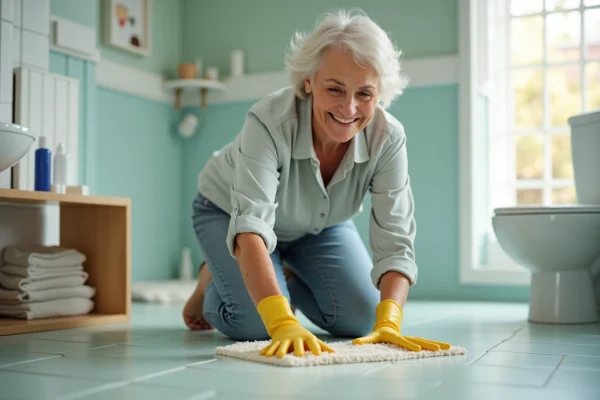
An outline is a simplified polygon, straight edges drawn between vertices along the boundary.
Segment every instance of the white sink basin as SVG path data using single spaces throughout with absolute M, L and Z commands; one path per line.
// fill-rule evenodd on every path
M 15 124 L 0 122 L 0 172 L 10 168 L 18 162 L 21 158 L 25 156 L 35 141 L 35 138 L 27 128 Z

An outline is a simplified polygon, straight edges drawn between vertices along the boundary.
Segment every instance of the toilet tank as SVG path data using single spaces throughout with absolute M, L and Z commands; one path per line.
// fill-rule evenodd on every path
M 567 120 L 571 129 L 571 141 L 574 175 L 577 200 L 577 204 L 600 204 L 600 110 L 593 111 L 573 116 Z

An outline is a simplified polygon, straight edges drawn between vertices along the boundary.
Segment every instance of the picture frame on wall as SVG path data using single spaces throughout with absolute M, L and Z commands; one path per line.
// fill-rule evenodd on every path
M 152 29 L 151 6 L 151 0 L 104 0 L 104 43 L 111 46 L 142 56 L 149 56 L 151 53 L 151 33 Z

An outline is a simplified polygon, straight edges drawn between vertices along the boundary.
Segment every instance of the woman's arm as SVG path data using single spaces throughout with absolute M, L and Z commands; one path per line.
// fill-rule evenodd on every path
M 262 237 L 253 233 L 241 233 L 236 235 L 234 253 L 237 259 L 248 292 L 255 306 L 263 299 L 269 296 L 280 295 L 282 294 L 277 281 L 274 267 Z
M 393 300 L 403 308 L 407 298 L 410 285 L 408 278 L 403 274 L 396 271 L 389 271 L 382 275 L 380 282 L 380 300 L 383 301 L 389 299 Z

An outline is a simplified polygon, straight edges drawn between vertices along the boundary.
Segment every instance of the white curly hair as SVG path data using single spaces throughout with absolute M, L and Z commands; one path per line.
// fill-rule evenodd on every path
M 386 32 L 365 14 L 362 10 L 355 9 L 350 11 L 340 10 L 324 14 L 320 22 L 318 21 L 315 29 L 309 34 L 302 32 L 297 32 L 292 39 L 290 47 L 285 59 L 285 64 L 297 96 L 304 98 L 308 95 L 303 88 L 305 79 L 312 77 L 321 65 L 324 52 L 334 46 L 351 52 L 356 62 L 361 66 L 374 68 L 380 79 L 379 101 L 383 108 L 388 108 L 394 99 L 402 94 L 408 83 L 408 79 L 400 74 L 400 60 L 402 53 L 394 44 Z

